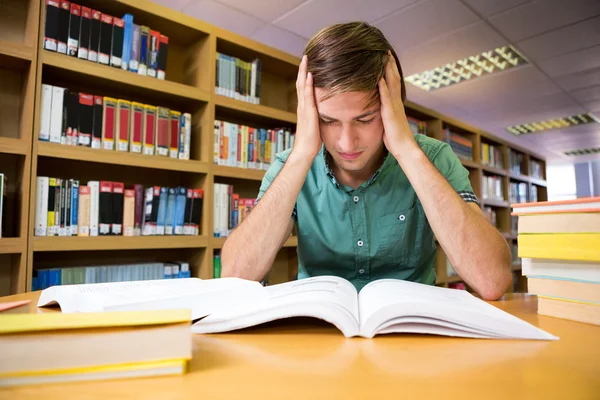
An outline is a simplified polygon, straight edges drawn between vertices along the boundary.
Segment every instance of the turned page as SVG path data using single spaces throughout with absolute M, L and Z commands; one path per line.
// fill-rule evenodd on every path
M 216 308 L 225 307 L 241 302 L 246 298 L 263 294 L 263 287 L 257 282 L 248 281 L 235 278 L 228 278 L 205 280 L 194 278 L 120 282 L 77 285 L 53 286 L 42 291 L 38 303 L 38 307 L 59 304 L 63 312 L 133 311 L 183 308 L 192 310 L 192 318 L 197 319 L 206 316 Z
M 450 289 L 400 280 L 384 279 L 367 284 L 359 294 L 359 304 L 361 323 L 361 334 L 370 337 L 376 333 L 405 332 L 439 334 L 475 337 L 554 339 L 554 337 L 526 322 L 493 306 L 463 290 Z
M 265 296 L 251 298 L 236 307 L 222 308 L 196 323 L 192 329 L 193 333 L 211 333 L 228 331 L 257 325 L 275 320 L 293 317 L 313 317 L 325 320 L 335 325 L 347 336 L 353 336 L 358 334 L 358 303 L 356 290 L 352 284 L 346 280 L 335 276 L 319 276 L 264 287 Z

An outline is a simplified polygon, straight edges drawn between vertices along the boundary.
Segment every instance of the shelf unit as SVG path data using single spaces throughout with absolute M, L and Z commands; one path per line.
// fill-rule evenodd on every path
M 206 279 L 213 276 L 213 254 L 222 248 L 225 238 L 213 238 L 213 188 L 215 183 L 230 183 L 241 196 L 256 197 L 265 171 L 213 165 L 213 122 L 217 119 L 265 128 L 294 127 L 296 122 L 296 104 L 295 83 L 299 59 L 264 45 L 145 0 L 82 0 L 77 3 L 117 16 L 132 13 L 137 24 L 147 25 L 169 36 L 169 49 L 166 80 L 162 81 L 43 50 L 45 4 L 44 0 L 28 0 L 25 13 L 20 0 L 8 0 L 0 3 L 0 49 L 2 96 L 18 97 L 21 103 L 19 114 L 10 111 L 9 125 L 0 118 L 0 153 L 11 159 L 11 166 L 0 164 L 0 168 L 8 171 L 18 218 L 10 224 L 15 227 L 13 237 L 0 240 L 0 295 L 29 291 L 34 269 L 58 266 L 83 265 L 87 262 L 105 263 L 182 260 L 190 262 L 192 275 Z M 150 185 L 199 187 L 205 191 L 200 236 L 130 237 L 34 237 L 35 203 L 37 175 L 88 180 L 113 180 Z M 115 97 L 172 108 L 192 115 L 191 159 L 187 161 L 61 145 L 38 141 L 41 83 L 61 86 L 91 94 Z M 474 159 L 461 161 L 468 170 L 476 194 L 481 198 L 481 180 L 484 173 L 498 174 L 508 181 L 510 174 L 507 168 L 506 153 L 511 146 L 479 130 L 408 101 L 406 114 L 428 122 L 428 135 L 443 140 L 443 128 L 449 125 L 469 135 L 476 144 Z M 215 94 L 216 60 L 217 51 L 247 60 L 261 58 L 261 105 L 252 104 Z M 297 237 L 291 236 L 277 255 L 269 279 L 269 283 L 279 283 L 294 278 L 297 271 Z M 482 141 L 493 141 L 502 145 L 504 169 L 482 165 L 479 146 Z M 503 220 L 501 229 L 511 243 L 516 237 L 510 232 L 509 205 L 504 202 L 492 205 L 499 210 Z M 526 182 L 539 188 L 545 188 L 545 176 L 533 178 L 526 176 Z M 446 286 L 461 279 L 439 274 L 437 283 Z M 445 259 L 441 250 L 435 264 L 437 270 Z M 21 31 L 8 16 L 17 13 Z M 518 149 L 529 157 L 543 163 L 543 159 Z M 8 271 L 4 266 L 3 257 L 10 257 Z M 13 13 L 3 13 L 2 7 L 10 7 Z

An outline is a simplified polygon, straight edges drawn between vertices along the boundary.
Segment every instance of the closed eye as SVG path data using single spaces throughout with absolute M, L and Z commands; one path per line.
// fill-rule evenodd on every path
M 370 118 L 372 119 L 364 120 L 358 120 L 359 123 L 365 124 L 369 124 L 374 121 L 375 118 Z
M 335 123 L 335 121 L 324 120 L 322 119 L 321 118 L 320 122 L 325 125 L 331 125 Z

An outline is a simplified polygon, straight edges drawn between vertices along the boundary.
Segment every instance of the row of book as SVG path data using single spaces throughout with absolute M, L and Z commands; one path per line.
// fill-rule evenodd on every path
M 526 175 L 523 167 L 525 158 L 524 154 L 509 148 L 508 153 L 508 168 L 510 172 L 515 174 Z
M 508 190 L 509 200 L 510 203 L 524 203 L 528 201 L 527 194 L 527 190 L 528 184 L 524 182 L 510 182 Z
M 122 19 L 78 4 L 63 0 L 46 0 L 46 16 L 44 36 L 44 49 L 110 66 L 131 72 L 164 80 L 166 76 L 166 72 L 168 48 L 168 36 L 146 26 L 134 24 L 134 17 L 130 14 L 125 14 Z
M 497 213 L 492 207 L 486 206 L 484 208 L 483 206 L 483 211 L 484 215 L 489 222 L 495 227 L 497 227 Z
M 184 278 L 190 278 L 190 272 L 189 263 L 185 262 L 155 262 L 151 263 L 145 263 L 114 265 L 91 266 L 39 269 L 35 269 L 33 273 L 32 284 L 32 290 L 42 290 L 52 286 L 63 285 L 104 283 L 113 282 L 119 282 Z
M 123 182 L 97 181 L 90 181 L 81 186 L 79 180 L 39 176 L 37 180 L 35 224 L 35 236 L 98 236 L 111 235 L 134 236 L 165 235 L 198 235 L 203 205 L 203 189 L 191 189 L 183 187 L 172 188 L 153 186 L 145 188 L 138 183 L 126 188 Z
M 255 104 L 260 104 L 261 78 L 262 64 L 260 59 L 255 59 L 251 62 L 244 61 L 239 58 L 227 55 L 217 52 L 216 63 L 216 75 L 215 90 L 216 94 L 222 95 Z
M 481 164 L 497 168 L 502 169 L 504 168 L 503 163 L 501 147 L 499 146 L 486 143 L 482 142 L 480 147 L 481 147 Z
M 427 135 L 427 123 L 426 121 L 422 121 L 412 117 L 408 116 L 407 115 L 407 120 L 410 128 L 414 135 L 415 134 L 422 134 Z
M 273 129 L 255 128 L 219 120 L 215 120 L 214 125 L 214 153 L 213 160 L 214 164 L 220 165 L 254 169 L 259 169 L 266 170 L 275 159 L 276 154 L 292 147 L 295 140 L 295 136 L 290 129 L 285 128 Z
M 42 90 L 39 140 L 68 145 L 90 147 L 96 149 L 112 150 L 150 155 L 166 156 L 186 160 L 190 159 L 191 123 L 191 115 L 163 107 L 144 104 L 126 100 L 75 92 L 63 87 L 42 84 Z
M 444 128 L 444 139 L 452 148 L 459 158 L 467 160 L 473 160 L 473 142 L 464 136 L 453 132 L 448 128 Z
M 522 260 L 522 275 L 526 277 L 528 292 L 537 296 L 537 313 L 541 315 L 572 320 L 600 326 L 600 197 L 586 197 L 568 201 L 554 201 L 524 204 L 515 204 L 511 213 L 519 217 L 518 252 Z
M 240 198 L 239 194 L 233 192 L 233 186 L 228 184 L 214 183 L 214 222 L 213 237 L 227 237 L 246 217 L 250 212 L 256 203 L 255 198 Z
M 484 200 L 504 201 L 503 186 L 502 182 L 504 177 L 493 175 L 484 175 L 482 178 L 482 196 Z

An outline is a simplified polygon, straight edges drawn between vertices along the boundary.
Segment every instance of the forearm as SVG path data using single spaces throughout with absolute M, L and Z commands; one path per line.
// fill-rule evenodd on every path
M 510 271 L 511 255 L 505 239 L 485 218 L 483 214 L 464 201 L 431 162 L 418 146 L 396 157 L 407 175 L 419 198 L 434 233 L 456 271 L 465 281 L 486 300 L 496 299 L 504 294 L 512 279 Z
M 291 217 L 296 200 L 313 160 L 292 151 L 281 170 L 263 196 L 244 221 L 233 231 L 224 244 L 221 255 L 222 267 L 222 276 L 234 276 L 254 280 L 261 280 L 266 276 L 270 269 L 277 253 L 289 235 L 293 226 Z

